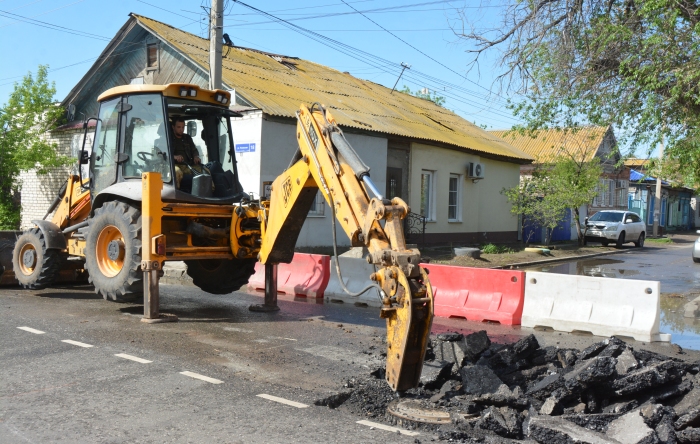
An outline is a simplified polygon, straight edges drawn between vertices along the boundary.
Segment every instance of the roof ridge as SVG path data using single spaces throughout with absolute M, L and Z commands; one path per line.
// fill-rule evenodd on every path
M 186 31 L 164 22 L 142 15 L 131 12 L 129 15 L 134 17 L 138 20 L 139 19 L 146 19 L 155 22 L 172 29 L 189 35 L 195 37 L 208 43 L 209 40 L 192 33 Z M 232 48 L 240 49 L 257 52 L 263 54 L 273 57 L 283 57 L 289 59 L 299 60 L 299 58 L 295 56 L 290 56 L 282 54 L 272 53 L 253 48 L 246 47 L 242 46 L 233 45 Z

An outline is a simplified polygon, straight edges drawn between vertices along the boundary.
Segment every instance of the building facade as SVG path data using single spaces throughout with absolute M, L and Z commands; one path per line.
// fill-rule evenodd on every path
M 231 107 L 243 115 L 233 119 L 234 141 L 240 179 L 244 189 L 256 198 L 264 194 L 265 186 L 285 170 L 297 149 L 295 113 L 302 102 L 308 105 L 318 102 L 329 108 L 351 144 L 370 167 L 373 182 L 389 196 L 400 196 L 410 205 L 411 211 L 426 217 L 425 242 L 479 243 L 485 241 L 509 241 L 517 239 L 518 223 L 500 189 L 518 184 L 520 166 L 533 160 L 527 154 L 430 101 L 400 93 L 392 94 L 390 89 L 303 59 L 234 46 L 227 49 L 223 64 L 223 86 L 233 94 Z M 133 13 L 95 63 L 62 102 L 65 107 L 73 110 L 74 123 L 97 113 L 97 96 L 107 89 L 124 84 L 193 83 L 206 88 L 208 81 L 208 41 L 163 23 Z M 319 197 L 308 216 L 297 245 L 306 247 L 327 246 L 332 242 L 330 214 L 326 201 Z M 44 202 L 34 205 L 33 196 L 23 194 L 23 205 L 39 213 Z M 342 245 L 349 245 L 343 234 L 337 237 Z M 475 176 L 473 165 L 479 165 L 479 176 Z M 28 213 L 23 222 L 31 220 Z

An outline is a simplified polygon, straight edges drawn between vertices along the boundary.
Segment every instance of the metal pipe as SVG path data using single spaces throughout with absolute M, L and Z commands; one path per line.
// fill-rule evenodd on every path
M 81 228 L 88 226 L 88 221 L 84 221 L 82 222 L 77 224 L 69 227 L 63 230 L 62 233 L 65 234 L 71 233 L 71 232 L 79 230 Z
M 375 196 L 378 200 L 383 200 L 384 198 L 383 196 L 376 187 L 375 185 L 372 181 L 369 175 L 365 175 L 361 177 L 363 181 L 367 187 Z
M 144 278 L 143 282 L 144 288 L 144 318 L 148 320 L 155 320 L 160 318 L 159 309 L 159 282 L 158 269 L 144 270 Z

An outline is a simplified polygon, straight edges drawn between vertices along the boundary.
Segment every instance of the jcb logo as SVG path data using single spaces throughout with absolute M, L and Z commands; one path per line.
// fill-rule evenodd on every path
M 283 193 L 284 207 L 286 208 L 290 199 L 292 191 L 292 184 L 291 177 L 287 177 L 284 182 L 282 186 L 283 188 Z

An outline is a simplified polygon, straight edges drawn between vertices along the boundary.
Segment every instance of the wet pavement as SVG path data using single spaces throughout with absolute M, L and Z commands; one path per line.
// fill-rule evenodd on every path
M 672 341 L 684 348 L 700 350 L 700 321 L 683 318 L 683 305 L 700 295 L 700 265 L 693 262 L 691 255 L 694 241 L 697 235 L 691 236 L 685 235 L 676 239 L 674 244 L 663 245 L 647 242 L 646 246 L 640 249 L 627 245 L 622 253 L 610 256 L 578 260 L 541 266 L 526 267 L 522 270 L 612 278 L 661 281 L 661 307 L 662 311 L 661 324 L 661 332 L 672 334 Z

